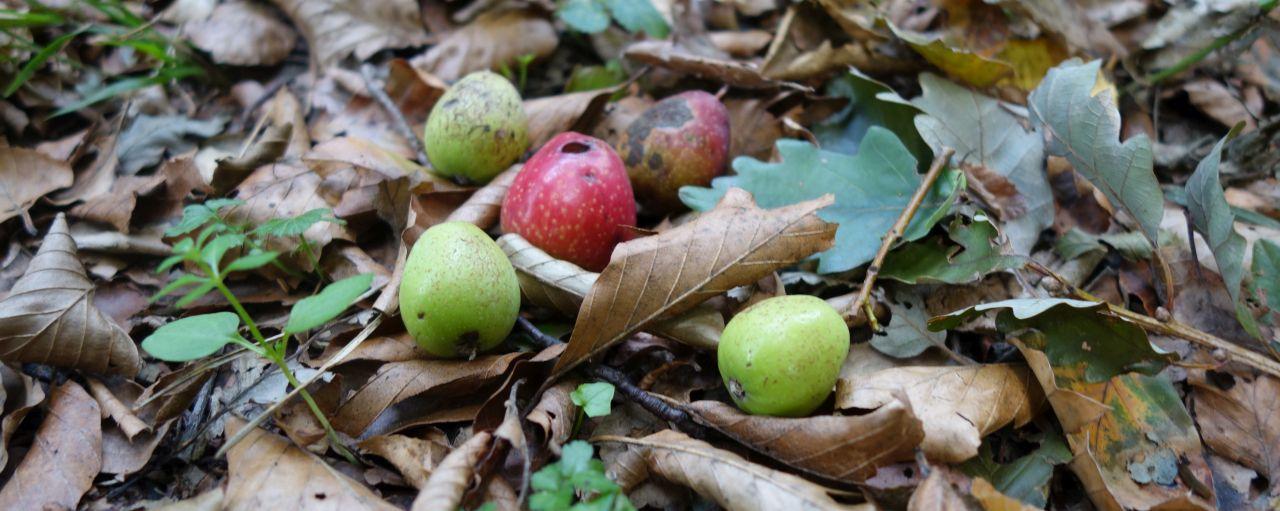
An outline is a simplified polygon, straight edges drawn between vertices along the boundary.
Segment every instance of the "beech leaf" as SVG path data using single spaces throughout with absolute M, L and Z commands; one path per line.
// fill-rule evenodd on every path
M 0 509 L 15 510 L 58 509 L 76 509 L 82 496 L 93 487 L 93 480 L 102 467 L 102 416 L 97 402 L 77 383 L 69 381 L 52 389 L 50 408 L 36 433 L 30 450 L 0 491 Z
M 1153 244 L 1158 240 L 1158 230 L 1163 212 L 1164 197 L 1154 173 L 1151 143 L 1145 135 L 1138 135 L 1119 143 L 1121 124 L 1114 91 L 1108 86 L 1099 86 L 1101 60 L 1083 64 L 1077 59 L 1071 59 L 1050 70 L 1041 83 L 1028 97 L 1028 106 L 1033 124 L 1047 135 L 1049 154 L 1066 158 L 1078 172 L 1095 186 L 1116 206 L 1130 215 Z
M 5 191 L 0 196 L 0 222 L 19 215 L 25 215 L 27 210 L 40 198 L 48 193 L 71 185 L 73 181 L 73 171 L 67 163 L 58 161 L 35 150 L 15 147 L 0 147 L 0 189 Z
M 12 363 L 37 363 L 101 374 L 135 375 L 141 364 L 137 348 L 127 333 L 93 305 L 94 288 L 77 256 L 76 245 L 69 234 L 64 214 L 59 214 L 45 236 L 38 252 L 23 275 L 0 304 L 0 360 Z
M 714 210 L 690 222 L 659 234 L 623 243 L 615 248 L 610 262 L 587 294 L 576 320 L 571 340 L 551 373 L 556 377 L 659 319 L 684 312 L 711 297 L 738 286 L 750 284 L 780 268 L 788 266 L 829 247 L 835 234 L 835 226 L 818 218 L 816 211 L 833 203 L 832 196 L 828 196 L 772 210 L 757 208 L 749 193 L 740 189 L 730 189 Z

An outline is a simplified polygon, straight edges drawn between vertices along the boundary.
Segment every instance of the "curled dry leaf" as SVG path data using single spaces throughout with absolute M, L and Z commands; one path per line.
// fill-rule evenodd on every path
M 146 406 L 136 406 L 137 398 L 144 392 L 143 388 L 131 380 L 116 377 L 105 382 L 89 377 L 90 390 L 104 412 L 112 417 L 112 421 L 103 425 L 102 455 L 103 459 L 101 472 L 106 474 L 127 475 L 142 469 L 151 459 L 154 451 L 167 432 L 170 425 L 169 421 L 155 422 L 155 412 L 161 408 L 163 402 L 153 402 Z
M 648 40 L 635 43 L 626 48 L 625 54 L 627 58 L 646 64 L 658 66 L 674 71 L 720 82 L 735 87 L 747 89 L 770 89 L 784 86 L 801 90 L 808 88 L 793 83 L 780 81 L 764 76 L 756 66 L 745 62 L 708 57 L 696 54 L 678 46 L 670 41 Z
M 1272 495 L 1280 494 L 1280 484 L 1274 484 L 1280 476 L 1280 379 L 1261 374 L 1251 381 L 1241 377 L 1235 377 L 1231 385 L 1225 388 L 1215 385 L 1204 373 L 1196 373 L 1188 380 L 1192 383 L 1197 423 L 1204 441 L 1215 452 L 1255 470 L 1272 481 Z
M 18 510 L 53 509 L 75 509 L 82 496 L 90 489 L 102 465 L 101 443 L 102 438 L 100 409 L 92 397 L 73 381 L 52 389 L 50 409 L 38 430 L 32 447 L 0 492 L 0 509 Z
M 616 88 L 608 88 L 543 97 L 525 101 L 523 105 L 528 118 L 529 134 L 529 147 L 536 150 L 557 134 L 567 131 L 588 132 L 609 102 L 610 97 L 616 92 Z
M 477 433 L 446 456 L 431 474 L 412 506 L 412 511 L 453 511 L 457 509 L 464 494 L 473 484 L 476 465 L 489 450 L 494 439 L 493 433 L 481 431 Z
M 397 509 L 384 501 L 366 487 L 342 474 L 317 457 L 294 446 L 285 439 L 255 427 L 248 435 L 227 453 L 228 475 L 223 509 L 234 510 L 286 509 L 304 511 L 338 509 L 356 511 L 364 510 L 393 511 Z M 227 420 L 227 435 L 233 435 L 246 426 L 242 419 L 233 417 Z
M 471 22 L 451 33 L 425 53 L 411 60 L 414 67 L 428 72 L 446 81 L 454 81 L 474 71 L 496 69 L 503 65 L 513 66 L 517 58 L 531 53 L 538 58 L 546 57 L 554 51 L 559 42 L 557 33 L 551 22 L 531 9 L 496 9 L 484 13 Z
M 184 31 L 196 47 L 209 53 L 214 62 L 242 66 L 271 66 L 281 62 L 291 53 L 296 43 L 297 35 L 293 28 L 279 20 L 271 10 L 260 4 L 239 0 L 218 4 L 206 19 L 186 24 Z
M 688 311 L 705 300 L 735 287 L 750 284 L 780 268 L 793 264 L 813 254 L 831 248 L 837 226 L 819 219 L 816 212 L 834 202 L 831 195 L 781 208 L 765 210 L 756 206 L 749 193 L 733 187 L 713 210 L 688 223 L 659 234 L 620 244 L 614 250 L 610 263 L 592 286 L 582 305 L 568 346 L 553 370 L 553 377 L 560 375 L 662 317 L 668 317 Z
M 817 416 L 801 418 L 783 418 L 748 415 L 730 405 L 716 401 L 699 401 L 687 404 L 684 408 L 693 413 L 696 420 L 717 430 L 747 446 L 783 463 L 827 479 L 844 482 L 860 482 L 873 475 L 879 466 L 912 458 L 916 447 L 924 437 L 924 430 L 908 404 L 895 400 L 866 415 L 856 416 Z
M 141 364 L 136 346 L 127 334 L 93 305 L 94 288 L 76 255 L 76 245 L 68 233 L 64 216 L 60 213 L 45 236 L 40 248 L 23 275 L 0 304 L 0 360 L 13 363 L 31 362 L 82 370 L 90 373 L 135 376 Z
M 418 3 L 412 0 L 384 0 L 376 2 L 348 2 L 337 0 L 273 0 L 293 21 L 303 34 L 309 44 L 312 60 L 321 69 L 327 68 L 353 53 L 362 60 L 385 48 L 400 48 L 424 44 L 429 41 L 421 19 Z
M 724 508 L 743 511 L 780 509 L 804 511 L 852 509 L 833 500 L 825 488 L 795 476 L 752 463 L 731 452 L 715 448 L 709 444 L 673 430 L 665 430 L 639 439 L 615 436 L 596 437 L 593 441 L 626 444 L 637 447 L 652 473 L 695 490 L 701 495 L 712 500 Z
M 473 224 L 482 229 L 487 229 L 496 224 L 499 218 L 502 202 L 507 192 L 523 164 L 518 163 L 497 176 L 485 186 L 477 190 L 460 206 L 448 215 L 447 221 L 461 221 Z
M 836 409 L 873 409 L 895 401 L 894 392 L 905 392 L 924 429 L 923 450 L 930 459 L 951 463 L 963 461 L 977 455 L 982 437 L 1010 423 L 1020 427 L 1031 420 L 1044 400 L 1040 387 L 1033 385 L 1031 371 L 1024 365 L 990 364 L 967 366 L 925 366 L 889 368 L 849 381 L 842 381 L 837 384 Z
M 31 149 L 12 147 L 0 147 L 0 189 L 5 190 L 0 196 L 0 223 L 19 214 L 25 216 L 28 209 L 40 198 L 48 193 L 71 185 L 73 181 L 73 172 L 69 165 Z M 31 231 L 29 219 L 25 222 Z
M 529 358 L 529 354 L 515 353 L 479 357 L 471 361 L 435 359 L 387 363 L 381 366 L 376 374 L 339 407 L 332 422 L 335 429 L 354 436 L 359 435 L 387 408 L 412 397 L 423 395 L 429 392 L 433 395 L 445 395 L 451 393 L 466 394 L 502 378 L 511 364 L 520 359 Z
M 563 381 L 548 389 L 542 394 L 538 402 L 527 416 L 527 420 L 541 430 L 543 443 L 548 450 L 558 456 L 563 445 L 572 436 L 577 409 L 572 400 L 571 393 L 576 389 L 579 382 L 575 381 Z
M 552 257 L 531 244 L 518 234 L 510 233 L 498 238 L 498 244 L 504 251 L 516 269 L 522 292 L 526 300 L 538 306 L 557 311 L 569 317 L 575 316 L 578 312 L 584 297 L 599 277 L 597 273 L 591 272 L 571 263 Z M 717 310 L 711 307 L 700 305 L 673 318 L 658 320 L 644 329 L 650 332 L 701 349 L 714 350 L 725 325 L 723 317 Z

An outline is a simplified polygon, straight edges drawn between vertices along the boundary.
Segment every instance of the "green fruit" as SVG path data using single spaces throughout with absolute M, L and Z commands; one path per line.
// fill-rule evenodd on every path
M 515 163 L 528 147 L 527 120 L 520 95 L 507 79 L 488 71 L 470 73 L 458 81 L 438 100 L 427 121 L 424 136 L 425 150 L 432 166 L 440 174 L 474 183 L 485 183 Z
M 752 414 L 791 417 L 805 416 L 818 407 L 831 392 L 849 350 L 849 330 L 838 312 L 824 301 L 813 296 L 794 295 L 766 299 L 737 314 L 724 329 L 717 351 L 719 370 L 732 397 L 740 409 Z
M 472 357 L 501 343 L 510 332 L 519 313 L 520 291 L 515 271 L 505 254 L 489 236 L 474 225 L 463 222 L 448 222 L 431 227 L 415 243 L 408 257 L 399 290 L 401 314 L 408 331 L 419 345 L 429 353 L 442 357 Z

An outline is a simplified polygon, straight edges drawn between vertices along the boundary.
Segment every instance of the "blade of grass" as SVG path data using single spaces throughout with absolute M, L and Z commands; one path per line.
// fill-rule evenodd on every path
M 77 111 L 88 106 L 124 93 L 154 85 L 164 84 L 170 81 L 200 74 L 204 71 L 195 65 L 163 69 L 158 75 L 146 77 L 136 77 L 119 80 L 86 94 L 82 99 L 70 105 L 64 107 L 53 113 L 50 118 Z
M 87 27 L 82 27 L 74 31 L 63 35 L 55 39 L 43 48 L 28 61 L 4 90 L 3 96 L 7 98 L 13 94 L 43 66 L 47 60 L 62 49 L 72 39 L 85 31 Z

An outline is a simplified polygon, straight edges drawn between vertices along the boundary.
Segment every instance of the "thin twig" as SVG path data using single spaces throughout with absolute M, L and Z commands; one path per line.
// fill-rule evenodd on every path
M 656 416 L 674 424 L 681 430 L 695 438 L 706 438 L 705 428 L 695 422 L 687 412 L 666 402 L 650 393 L 638 387 L 621 370 L 601 364 L 592 364 L 587 369 L 588 375 L 612 384 L 617 392 Z M 560 340 L 544 333 L 524 317 L 517 317 L 517 324 L 534 342 L 543 347 L 563 343 Z
M 1175 320 L 1164 321 L 1106 302 L 1069 282 L 1055 272 L 1039 263 L 1032 261 L 1027 266 L 1031 269 L 1057 280 L 1067 287 L 1071 294 L 1079 299 L 1103 303 L 1111 315 L 1131 322 L 1147 330 L 1180 338 L 1215 349 L 1220 349 L 1232 359 L 1251 366 L 1274 376 L 1280 377 L 1280 363 L 1265 356 Z
M 904 232 L 922 203 L 928 192 L 954 154 L 954 149 L 945 146 L 941 152 L 933 161 L 919 186 L 891 229 L 887 232 L 877 253 L 867 270 L 862 286 L 856 298 L 842 314 L 846 323 L 852 324 L 865 308 L 868 321 L 875 331 L 879 329 L 869 305 L 869 298 L 880 270 L 891 248 Z
M 425 166 L 430 165 L 426 152 L 421 140 L 415 132 L 401 111 L 377 82 L 373 75 L 373 66 L 364 63 L 361 67 L 361 74 L 364 79 L 367 91 L 383 108 L 392 118 L 394 128 L 405 138 L 415 153 L 419 164 Z

